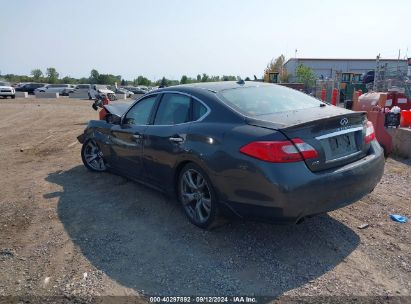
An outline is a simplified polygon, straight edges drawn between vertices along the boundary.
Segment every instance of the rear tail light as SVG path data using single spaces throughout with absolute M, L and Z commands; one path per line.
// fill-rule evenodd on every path
M 291 140 L 281 141 L 260 141 L 252 142 L 244 146 L 240 150 L 240 152 L 247 155 L 264 161 L 271 162 L 281 163 L 286 162 L 297 162 L 306 159 L 314 158 L 318 157 L 317 151 L 310 145 L 306 143 L 300 139 L 296 138 Z
M 373 125 L 371 121 L 367 121 L 366 126 L 365 138 L 364 139 L 366 144 L 370 143 L 370 142 L 376 138 L 374 129 Z

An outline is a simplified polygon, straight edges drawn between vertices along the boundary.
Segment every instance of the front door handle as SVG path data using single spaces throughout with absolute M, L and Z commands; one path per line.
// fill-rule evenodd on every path
M 133 135 L 132 135 L 134 139 L 139 140 L 143 138 L 143 136 L 139 134 L 135 134 Z
M 169 140 L 173 142 L 179 143 L 184 141 L 185 140 L 181 137 L 170 137 Z

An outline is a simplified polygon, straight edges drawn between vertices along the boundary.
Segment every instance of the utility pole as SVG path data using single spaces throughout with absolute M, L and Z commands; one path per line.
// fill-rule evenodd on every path
M 377 79 L 379 78 L 380 68 L 380 54 L 378 54 L 378 56 L 376 58 L 376 69 L 374 75 L 373 91 L 377 91 Z

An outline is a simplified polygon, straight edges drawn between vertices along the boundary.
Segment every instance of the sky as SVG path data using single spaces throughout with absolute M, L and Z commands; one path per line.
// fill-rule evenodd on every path
M 39 68 L 44 72 L 47 67 L 55 67 L 61 76 L 88 77 L 91 69 L 96 69 L 101 73 L 120 75 L 129 81 L 141 74 L 153 80 L 161 78 L 180 79 L 183 74 L 194 78 L 197 74 L 220 75 L 232 75 L 251 78 L 255 75 L 260 78 L 267 64 L 271 59 L 283 54 L 288 58 L 297 57 L 334 58 L 374 58 L 379 54 L 384 58 L 398 58 L 399 49 L 402 57 L 411 55 L 410 0 L 381 1 L 377 0 L 299 1 L 251 0 L 123 0 L 119 1 L 97 0 L 0 0 L 0 74 L 14 74 L 29 75 L 32 69 Z

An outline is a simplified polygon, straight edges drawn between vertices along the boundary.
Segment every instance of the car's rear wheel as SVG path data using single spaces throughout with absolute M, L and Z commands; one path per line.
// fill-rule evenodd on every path
M 180 172 L 178 183 L 178 195 L 179 199 L 182 204 L 184 212 L 192 223 L 201 228 L 211 228 L 216 223 L 218 202 L 211 182 L 206 173 L 198 166 L 192 163 L 188 163 Z
M 84 142 L 82 147 L 81 154 L 82 160 L 84 164 L 89 170 L 97 172 L 101 172 L 106 171 L 106 167 L 102 152 L 100 148 L 94 139 L 89 139 Z
M 107 96 L 110 101 L 114 101 L 118 99 L 117 98 L 115 94 L 109 93 L 108 92 Z

